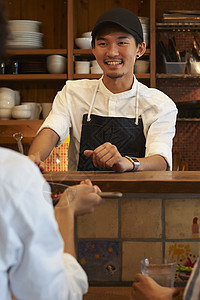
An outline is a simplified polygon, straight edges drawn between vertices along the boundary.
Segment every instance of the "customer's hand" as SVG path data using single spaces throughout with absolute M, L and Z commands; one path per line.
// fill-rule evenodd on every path
M 59 202 L 56 207 L 64 207 L 69 209 L 75 215 L 82 215 L 90 213 L 92 213 L 97 205 L 99 205 L 105 201 L 98 195 L 98 192 L 100 192 L 100 189 L 89 181 L 88 180 L 86 184 L 83 182 L 79 185 L 72 186 L 66 189 L 62 196 L 61 197 Z
M 39 156 L 36 154 L 32 154 L 27 156 L 39 167 L 42 172 L 45 171 L 46 167 L 45 163 L 44 162 L 40 160 Z
M 103 168 L 107 168 L 117 172 L 123 172 L 131 170 L 133 168 L 133 164 L 124 157 L 122 157 L 118 150 L 116 146 L 108 142 L 107 142 L 93 150 L 86 150 L 84 151 L 84 155 L 88 157 L 92 157 L 94 166 L 96 167 L 99 166 Z
M 132 300 L 169 300 L 173 298 L 173 296 L 175 296 L 179 294 L 179 290 L 175 288 L 163 287 L 156 283 L 153 279 L 148 276 L 145 276 L 139 273 L 135 275 L 132 292 Z

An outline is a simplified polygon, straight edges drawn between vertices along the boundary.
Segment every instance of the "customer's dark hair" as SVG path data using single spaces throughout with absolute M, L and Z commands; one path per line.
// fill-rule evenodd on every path
M 1 60 L 5 55 L 6 51 L 6 42 L 8 34 L 7 19 L 5 11 L 5 8 L 3 4 L 2 0 L 0 0 L 0 56 Z

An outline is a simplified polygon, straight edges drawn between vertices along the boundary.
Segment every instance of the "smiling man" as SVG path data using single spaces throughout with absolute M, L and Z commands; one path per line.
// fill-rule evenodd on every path
M 134 75 L 134 69 L 135 61 L 143 55 L 146 50 L 141 23 L 136 15 L 127 9 L 119 8 L 114 8 L 102 14 L 97 21 L 92 32 L 92 51 L 103 72 L 103 76 L 98 80 L 87 80 L 67 81 L 64 87 L 55 98 L 52 110 L 40 129 L 29 150 L 29 156 L 43 171 L 45 167 L 43 162 L 51 152 L 54 147 L 62 143 L 70 132 L 69 161 L 69 170 L 113 170 L 117 172 L 144 170 L 172 170 L 172 141 L 175 134 L 175 126 L 177 110 L 173 101 L 160 91 L 148 87 L 139 82 Z

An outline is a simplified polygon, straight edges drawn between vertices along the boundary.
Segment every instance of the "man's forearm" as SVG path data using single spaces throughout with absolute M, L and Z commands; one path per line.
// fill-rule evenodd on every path
M 140 163 L 140 165 L 139 170 L 142 171 L 146 170 L 146 171 L 150 170 L 161 171 L 165 171 L 167 168 L 167 163 L 165 159 L 160 155 L 153 155 L 155 156 L 141 158 L 137 158 Z
M 167 163 L 165 159 L 160 155 L 153 155 L 153 156 L 141 158 L 138 158 L 136 159 L 140 162 L 139 163 L 138 171 L 165 171 L 167 168 Z M 129 161 L 129 165 L 127 167 L 127 171 L 131 171 L 133 169 L 133 165 L 126 157 L 126 162 Z
M 37 156 L 40 160 L 44 161 L 50 154 L 53 149 L 56 145 L 58 141 L 59 137 L 54 131 L 48 128 L 44 128 L 34 139 L 31 145 L 29 150 L 28 155 L 33 155 Z

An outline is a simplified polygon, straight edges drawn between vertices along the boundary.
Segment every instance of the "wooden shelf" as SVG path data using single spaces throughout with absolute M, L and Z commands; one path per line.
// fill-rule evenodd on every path
M 74 79 L 99 79 L 102 75 L 103 74 L 74 74 Z
M 158 30 L 162 30 L 167 31 L 165 30 L 176 31 L 189 32 L 199 30 L 200 28 L 200 23 L 198 22 L 164 22 L 162 23 L 156 23 L 156 29 Z
M 17 132 L 21 132 L 23 135 L 23 143 L 31 143 L 37 132 L 44 120 L 0 120 L 0 140 L 1 144 L 8 143 L 16 143 L 16 141 L 13 137 L 13 134 Z
M 200 118 L 177 118 L 177 121 L 182 122 L 180 121 L 185 122 L 200 122 Z
M 13 56 L 27 55 L 25 56 L 33 55 L 53 55 L 57 54 L 62 55 L 67 55 L 67 49 L 10 49 L 7 51 L 8 55 Z
M 196 78 L 200 78 L 200 73 L 199 75 L 185 74 L 167 74 L 164 73 L 160 74 L 156 74 L 156 78 L 158 79 L 163 78 L 169 78 L 176 79 L 174 78 L 181 79 L 187 79 Z
M 35 80 L 67 80 L 67 74 L 4 74 L 0 74 L 0 80 L 3 81 L 11 81 L 13 80 L 18 81 Z
M 138 74 L 140 73 L 135 73 L 136 78 L 143 79 L 150 79 L 151 76 L 150 73 L 142 73 Z

